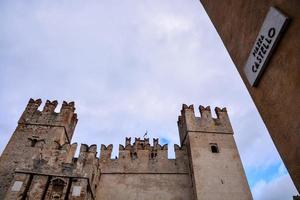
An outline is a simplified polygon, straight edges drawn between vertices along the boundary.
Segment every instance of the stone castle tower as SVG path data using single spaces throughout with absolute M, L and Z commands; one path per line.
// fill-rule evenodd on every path
M 113 200 L 151 200 L 155 199 L 170 200 L 198 200 L 203 199 L 208 200 L 212 199 L 233 200 L 248 200 L 252 198 L 239 155 L 233 136 L 233 131 L 225 108 L 221 109 L 215 108 L 217 118 L 212 118 L 210 108 L 200 106 L 201 117 L 195 117 L 193 106 L 183 105 L 178 121 L 180 144 L 174 146 L 176 159 L 168 159 L 168 146 L 159 144 L 158 139 L 153 139 L 152 146 L 147 138 L 141 139 L 136 137 L 132 144 L 130 138 L 126 138 L 125 145 L 119 145 L 119 157 L 111 159 L 112 145 L 101 145 L 100 156 L 97 158 L 97 146 L 81 144 L 78 158 L 74 156 L 78 144 L 71 142 L 77 120 L 74 104 L 64 102 L 59 113 L 54 112 L 58 101 L 47 101 L 42 111 L 37 110 L 42 101 L 31 99 L 20 119 L 17 127 L 0 158 L 0 199 L 11 200 L 19 199 L 24 200 Z

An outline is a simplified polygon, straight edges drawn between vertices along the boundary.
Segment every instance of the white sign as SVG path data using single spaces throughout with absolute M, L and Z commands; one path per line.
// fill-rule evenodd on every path
M 75 186 L 73 187 L 72 196 L 80 196 L 81 192 L 81 186 Z
M 257 37 L 254 45 L 251 51 L 245 66 L 244 71 L 249 82 L 252 86 L 256 86 L 265 68 L 267 63 L 270 58 L 278 40 L 287 22 L 288 18 L 274 7 L 270 7 L 270 8 Z
M 23 182 L 21 181 L 15 181 L 11 189 L 11 191 L 16 192 L 20 191 L 23 184 Z

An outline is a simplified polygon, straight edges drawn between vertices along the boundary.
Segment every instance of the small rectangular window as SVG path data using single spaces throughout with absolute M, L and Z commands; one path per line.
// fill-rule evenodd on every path
M 211 149 L 211 152 L 214 153 L 219 153 L 219 149 L 217 144 L 215 143 L 211 143 L 210 145 Z

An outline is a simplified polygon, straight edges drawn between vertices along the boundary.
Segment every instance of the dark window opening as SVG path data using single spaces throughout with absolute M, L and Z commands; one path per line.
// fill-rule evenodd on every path
M 214 153 L 219 153 L 218 145 L 216 144 L 210 144 L 211 146 L 211 152 Z
M 155 152 L 151 152 L 150 157 L 150 159 L 153 159 L 157 157 L 157 153 Z
M 137 153 L 136 152 L 132 153 L 133 152 L 130 153 L 131 159 L 135 160 L 133 159 L 137 159 Z
M 51 199 L 56 200 L 60 200 L 63 195 L 64 185 L 65 187 L 65 182 L 63 180 L 59 179 L 54 179 L 52 182 L 52 188 L 51 195 Z
M 37 139 L 33 139 L 29 141 L 31 141 L 31 147 L 35 147 L 36 143 L 37 143 Z
M 34 138 L 36 136 L 32 136 L 34 137 L 32 138 L 28 138 L 29 144 L 26 144 L 31 147 L 36 147 L 43 148 L 44 143 L 45 145 L 45 140 L 43 139 L 38 139 Z
M 91 182 L 93 183 L 95 175 L 93 172 Z

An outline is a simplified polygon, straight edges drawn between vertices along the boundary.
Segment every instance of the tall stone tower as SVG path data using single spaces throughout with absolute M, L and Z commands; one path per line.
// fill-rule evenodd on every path
M 4 195 L 8 188 L 13 178 L 13 174 L 17 168 L 27 168 L 30 166 L 39 165 L 39 163 L 34 163 L 42 156 L 47 156 L 42 154 L 42 151 L 45 151 L 55 145 L 59 145 L 70 144 L 77 121 L 77 116 L 74 112 L 74 102 L 68 103 L 64 102 L 59 113 L 55 113 L 54 111 L 57 105 L 57 101 L 52 101 L 54 102 L 47 101 L 42 111 L 37 110 L 41 103 L 40 99 L 36 100 L 30 99 L 30 100 L 25 110 L 19 120 L 18 125 L 9 142 L 3 152 L 0 158 L 0 199 L 4 199 Z M 52 155 L 46 155 L 51 157 Z
M 184 104 L 178 122 L 179 132 L 181 145 L 187 147 L 189 161 L 190 173 L 192 178 L 194 195 L 195 199 L 200 200 L 200 199 L 211 200 L 215 199 L 232 200 L 247 200 L 252 198 L 240 158 L 233 136 L 233 131 L 225 108 L 221 109 L 216 107 L 215 111 L 218 118 L 212 118 L 210 107 L 205 108 L 202 106 L 199 107 L 201 117 L 196 117 L 194 111 L 193 105 L 189 106 L 185 105 Z
M 193 106 L 183 105 L 178 122 L 180 145 L 174 145 L 175 159 L 168 159 L 168 144 L 160 145 L 158 139 L 154 139 L 151 145 L 148 138 L 136 138 L 132 145 L 131 138 L 126 138 L 125 145 L 119 145 L 119 155 L 112 159 L 113 145 L 101 145 L 100 156 L 97 158 L 97 146 L 81 144 L 78 158 L 74 156 L 77 147 L 77 143 L 70 144 L 77 121 L 74 104 L 64 102 L 59 113 L 54 112 L 57 102 L 47 101 L 42 111 L 37 110 L 42 101 L 31 99 L 19 121 L 18 125 L 0 159 L 0 199 L 9 200 L 19 199 L 24 200 L 109 200 L 150 200 L 155 199 L 172 200 L 176 199 L 193 200 L 251 200 L 252 198 L 233 136 L 233 132 L 225 109 L 216 108 L 217 119 L 211 116 L 210 108 L 200 106 L 201 117 L 195 117 Z

